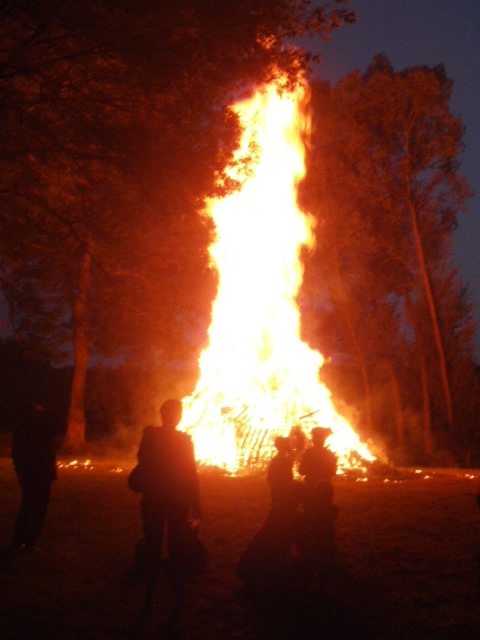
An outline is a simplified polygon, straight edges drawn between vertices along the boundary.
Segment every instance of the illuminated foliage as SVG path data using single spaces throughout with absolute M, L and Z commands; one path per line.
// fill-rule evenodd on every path
M 416 446 L 431 456 L 436 441 L 440 444 L 455 440 L 455 431 L 466 421 L 459 390 L 473 370 L 473 332 L 471 308 L 452 261 L 452 243 L 457 214 L 462 213 L 470 191 L 457 170 L 463 131 L 461 120 L 448 109 L 453 82 L 446 77 L 443 67 L 418 67 L 395 73 L 385 56 L 377 57 L 363 76 L 355 70 L 333 87 L 320 83 L 313 88 L 314 133 L 306 190 L 306 205 L 318 216 L 318 249 L 309 266 L 310 279 L 324 281 L 328 291 L 327 307 L 336 319 L 339 342 L 333 349 L 348 355 L 362 377 L 365 402 L 363 413 L 367 433 L 390 422 L 390 433 L 383 427 L 386 437 L 403 446 L 407 435 Z M 405 415 L 412 410 L 422 416 L 423 425 L 418 434 L 406 434 Z M 400 402 L 374 417 L 379 395 L 393 398 L 400 388 Z
M 215 283 L 208 266 L 207 248 L 210 230 L 197 214 L 205 196 L 232 185 L 219 179 L 235 145 L 239 124 L 225 109 L 231 98 L 282 71 L 292 81 L 309 66 L 309 55 L 286 44 L 288 39 L 314 32 L 328 38 L 328 33 L 354 17 L 338 1 L 316 9 L 307 0 L 243 0 L 233 3 L 216 0 L 180 0 L 170 3 L 147 0 L 26 1 L 8 0 L 0 5 L 0 166 L 2 286 L 15 330 L 49 351 L 58 362 L 74 354 L 75 368 L 67 444 L 73 448 L 84 444 L 85 428 L 84 400 L 87 369 L 92 355 L 145 358 L 160 353 L 173 360 L 197 349 L 186 337 L 204 328 Z

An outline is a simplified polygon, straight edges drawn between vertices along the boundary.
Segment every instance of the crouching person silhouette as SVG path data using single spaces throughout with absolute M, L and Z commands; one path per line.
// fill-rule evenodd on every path
M 198 527 L 201 518 L 198 474 L 192 439 L 186 434 L 175 429 L 182 419 L 182 404 L 180 400 L 170 399 L 163 403 L 160 409 L 162 426 L 148 426 L 144 429 L 138 452 L 138 464 L 136 470 L 138 485 L 134 490 L 142 493 L 141 506 L 144 534 L 145 573 L 146 579 L 146 595 L 141 614 L 142 619 L 149 617 L 152 612 L 155 587 L 160 566 L 163 541 L 166 531 L 168 554 L 168 567 L 175 595 L 175 607 L 172 619 L 179 613 L 183 599 L 184 585 L 188 569 L 188 552 L 189 538 L 192 528 Z

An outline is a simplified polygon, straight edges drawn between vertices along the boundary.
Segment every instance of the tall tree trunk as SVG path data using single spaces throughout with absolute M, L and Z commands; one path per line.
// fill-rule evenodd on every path
M 402 448 L 405 444 L 405 437 L 404 420 L 401 396 L 400 387 L 392 361 L 389 359 L 387 362 L 387 368 L 390 376 L 392 387 L 392 393 L 394 401 L 395 413 L 395 419 L 397 438 L 397 444 Z
M 73 336 L 74 358 L 74 369 L 68 417 L 66 437 L 63 448 L 70 452 L 77 452 L 85 446 L 86 419 L 85 414 L 85 400 L 86 380 L 90 358 L 90 347 L 88 309 L 88 293 L 91 277 L 91 258 L 90 247 L 87 243 L 82 256 L 79 274 L 78 287 L 73 309 Z
M 412 197 L 410 182 L 408 185 L 409 208 L 415 242 L 416 251 L 421 273 L 423 288 L 426 297 L 433 330 L 433 333 L 438 355 L 446 408 L 446 419 L 449 427 L 453 426 L 453 407 L 452 396 L 443 341 L 439 324 L 437 309 L 427 268 L 421 236 L 419 228 L 417 211 L 414 205 Z
M 335 255 L 335 268 L 337 279 L 336 288 L 338 293 L 335 296 L 331 291 L 332 299 L 339 298 L 343 316 L 349 333 L 350 340 L 354 350 L 358 367 L 361 373 L 364 391 L 364 402 L 365 418 L 366 436 L 371 437 L 373 433 L 373 421 L 372 398 L 371 386 L 364 354 L 356 335 L 346 297 L 343 291 L 340 269 L 338 263 L 337 255 Z
M 404 291 L 407 312 L 411 322 L 416 337 L 417 353 L 420 372 L 422 396 L 422 409 L 423 429 L 424 449 L 425 455 L 431 455 L 433 452 L 433 443 L 431 421 L 430 392 L 428 386 L 428 378 L 426 361 L 422 338 L 414 313 L 413 308 L 408 293 Z

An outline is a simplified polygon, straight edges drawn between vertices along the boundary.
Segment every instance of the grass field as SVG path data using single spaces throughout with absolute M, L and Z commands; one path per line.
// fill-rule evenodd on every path
M 126 576 L 141 529 L 138 497 L 129 491 L 126 480 L 132 462 L 94 462 L 91 469 L 62 468 L 53 489 L 51 505 L 38 551 L 3 567 L 0 577 L 0 639 L 59 640 L 169 637 L 213 640 L 287 638 L 295 639 L 376 640 L 468 640 L 480 637 L 480 611 L 477 561 L 480 549 L 480 511 L 474 498 L 480 487 L 480 471 L 436 471 L 426 478 L 424 474 L 400 476 L 396 479 L 373 478 L 363 481 L 338 477 L 335 482 L 335 501 L 338 507 L 337 538 L 340 560 L 338 570 L 325 587 L 325 591 L 306 595 L 294 592 L 272 598 L 248 598 L 233 572 L 244 547 L 262 523 L 269 507 L 269 493 L 264 477 L 227 477 L 207 471 L 201 473 L 203 517 L 201 534 L 211 556 L 206 570 L 189 583 L 184 606 L 175 631 L 167 631 L 167 619 L 174 601 L 165 577 L 159 581 L 153 618 L 140 630 L 131 632 L 143 598 L 142 584 L 129 583 Z M 0 457 L 0 547 L 8 545 L 20 495 L 10 459 Z

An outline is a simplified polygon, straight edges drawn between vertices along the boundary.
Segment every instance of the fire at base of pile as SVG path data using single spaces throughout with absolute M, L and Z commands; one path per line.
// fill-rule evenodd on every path
M 290 437 L 293 456 L 298 457 L 305 446 L 309 446 L 311 430 L 315 427 L 330 425 L 321 424 L 315 417 L 316 411 L 294 420 L 278 410 L 275 419 L 269 422 L 275 427 L 260 425 L 259 420 L 252 417 L 252 409 L 246 406 L 233 408 L 227 407 L 212 410 L 211 406 L 204 405 L 192 426 L 186 426 L 185 431 L 191 435 L 194 442 L 197 459 L 202 466 L 215 467 L 227 473 L 245 473 L 264 471 L 277 452 L 274 443 L 276 436 Z M 358 438 L 357 449 L 350 441 L 344 442 L 344 435 L 341 430 L 332 432 L 325 444 L 337 455 L 339 474 L 363 475 L 379 465 L 366 446 Z M 349 438 L 357 435 L 348 427 L 346 431 Z M 298 430 L 303 436 L 303 442 L 298 440 Z

